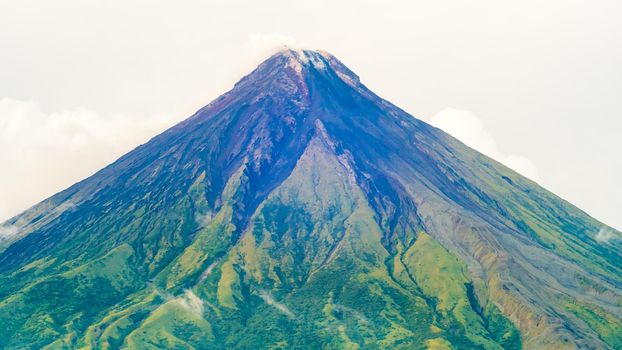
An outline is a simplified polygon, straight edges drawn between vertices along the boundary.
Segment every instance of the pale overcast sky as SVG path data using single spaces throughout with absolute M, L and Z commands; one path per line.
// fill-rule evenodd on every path
M 621 169 L 622 93 L 622 4 L 618 1 L 309 1 L 67 1 L 0 0 L 0 222 L 92 173 L 165 128 L 185 118 L 223 92 L 281 44 L 330 51 L 357 73 L 369 88 L 419 118 L 435 124 L 474 147 L 521 172 L 611 226 L 622 229 L 622 187 L 619 183 Z

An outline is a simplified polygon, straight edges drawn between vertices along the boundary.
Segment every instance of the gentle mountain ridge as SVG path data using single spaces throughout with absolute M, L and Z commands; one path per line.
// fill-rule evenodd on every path
M 605 225 L 504 166 L 472 150 L 445 133 L 418 120 L 369 91 L 348 68 L 327 52 L 285 50 L 268 59 L 227 92 L 192 116 L 88 178 L 5 223 L 17 227 L 18 234 L 0 243 L 0 339 L 1 348 L 328 348 L 535 349 L 618 348 L 622 342 L 622 276 L 622 247 L 618 241 L 605 244 L 594 238 Z

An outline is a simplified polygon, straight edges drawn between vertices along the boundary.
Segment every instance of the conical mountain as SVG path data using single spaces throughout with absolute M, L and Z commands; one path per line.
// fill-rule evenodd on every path
M 603 232 L 619 234 L 543 188 L 375 95 L 343 64 L 327 52 L 285 50 L 270 57 L 232 89 L 184 121 L 150 140 L 94 175 L 57 194 L 3 224 L 14 233 L 0 239 L 0 348 L 15 349 L 438 349 L 622 349 L 622 245 L 619 240 L 602 240 Z

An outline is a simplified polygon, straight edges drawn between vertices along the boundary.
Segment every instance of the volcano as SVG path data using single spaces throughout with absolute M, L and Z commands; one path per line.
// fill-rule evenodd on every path
M 4 223 L 5 233 L 0 239 L 0 349 L 616 349 L 622 349 L 622 241 L 602 239 L 602 233 L 620 234 L 521 175 L 470 148 L 449 135 L 417 119 L 365 88 L 358 76 L 328 52 L 286 49 L 267 59 L 229 91 L 178 124 L 130 152 L 102 170 Z

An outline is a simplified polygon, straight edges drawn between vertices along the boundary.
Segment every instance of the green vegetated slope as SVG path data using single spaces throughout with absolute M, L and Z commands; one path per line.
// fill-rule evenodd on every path
M 133 151 L 105 169 L 9 221 L 20 233 L 0 241 L 0 349 L 617 349 L 622 347 L 622 247 L 619 240 L 600 240 L 601 229 L 618 234 L 532 182 L 396 108 L 367 90 L 344 65 L 327 53 L 286 51 L 270 58 L 232 90 L 184 122 Z

